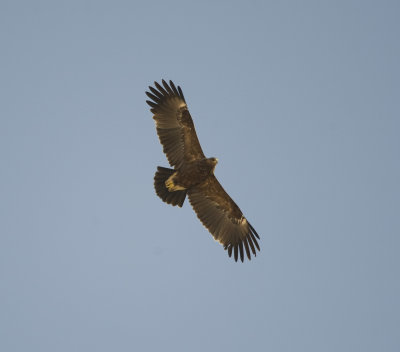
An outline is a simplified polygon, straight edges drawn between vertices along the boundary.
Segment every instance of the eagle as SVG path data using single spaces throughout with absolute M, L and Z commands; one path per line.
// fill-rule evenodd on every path
M 224 189 L 213 173 L 219 159 L 212 157 L 207 159 L 203 152 L 196 133 L 193 121 L 181 88 L 170 81 L 162 80 L 162 85 L 154 81 L 155 88 L 150 85 L 146 95 L 152 100 L 146 100 L 155 121 L 157 133 L 164 152 L 172 169 L 158 166 L 154 178 L 155 193 L 165 202 L 172 205 L 182 207 L 186 196 L 201 222 L 209 231 L 217 242 L 222 244 L 230 257 L 234 254 L 235 261 L 244 261 L 244 252 L 251 261 L 251 252 L 256 257 L 256 250 L 260 250 L 258 242 L 259 236 L 253 227 L 244 216 L 241 210 Z

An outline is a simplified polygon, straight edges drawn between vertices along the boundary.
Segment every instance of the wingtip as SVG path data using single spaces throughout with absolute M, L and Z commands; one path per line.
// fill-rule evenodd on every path
M 258 239 L 260 239 L 259 235 L 258 234 L 252 225 L 248 222 L 248 224 L 251 230 Z
M 146 103 L 152 108 L 156 108 L 157 106 L 157 104 L 149 100 L 146 100 Z

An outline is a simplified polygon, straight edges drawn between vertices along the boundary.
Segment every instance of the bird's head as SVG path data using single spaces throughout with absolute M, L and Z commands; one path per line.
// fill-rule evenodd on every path
M 207 159 L 209 164 L 212 165 L 214 171 L 216 164 L 217 166 L 218 161 L 218 158 L 212 157 L 213 158 L 209 158 Z

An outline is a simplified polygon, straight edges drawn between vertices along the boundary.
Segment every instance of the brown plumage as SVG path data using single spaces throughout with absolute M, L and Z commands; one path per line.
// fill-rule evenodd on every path
M 158 167 L 154 180 L 154 184 L 157 195 L 168 204 L 182 206 L 187 195 L 192 206 L 200 220 L 218 242 L 222 244 L 230 256 L 234 254 L 235 262 L 240 258 L 243 263 L 245 253 L 251 260 L 251 252 L 256 257 L 256 249 L 261 250 L 257 241 L 259 237 L 255 230 L 243 215 L 239 208 L 222 187 L 214 175 L 214 170 L 217 163 L 217 158 L 206 158 L 199 143 L 193 122 L 180 86 L 176 87 L 171 80 L 168 85 L 163 79 L 161 85 L 154 81 L 155 88 L 149 87 L 150 92 L 145 92 L 151 100 L 147 100 L 156 123 L 156 130 L 168 160 L 173 169 Z

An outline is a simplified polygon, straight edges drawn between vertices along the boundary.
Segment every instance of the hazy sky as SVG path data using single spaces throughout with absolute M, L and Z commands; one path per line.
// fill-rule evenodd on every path
M 0 350 L 9 352 L 132 351 L 324 351 L 400 351 L 400 155 L 400 40 L 399 1 L 144 1 L 2 1 L 0 5 L 0 312 Z M 153 191 L 153 176 L 157 166 L 168 166 L 144 94 L 149 84 L 164 78 L 173 80 L 182 87 L 206 155 L 220 158 L 215 174 L 261 236 L 261 251 L 252 262 L 235 263 L 200 223 L 187 201 L 182 209 L 162 203 Z

